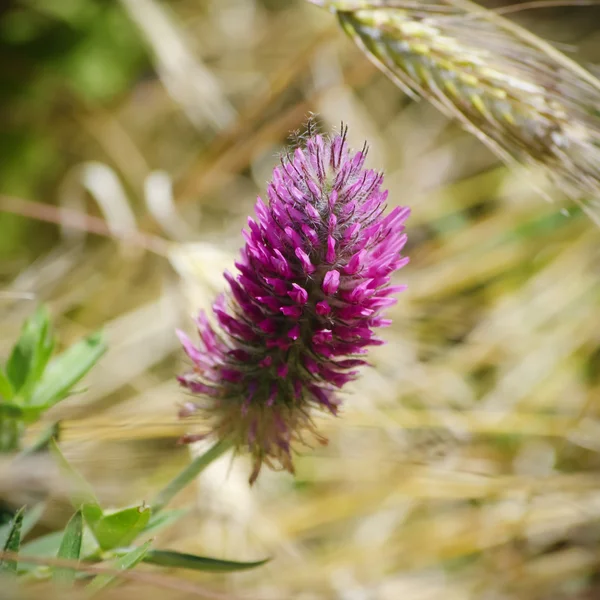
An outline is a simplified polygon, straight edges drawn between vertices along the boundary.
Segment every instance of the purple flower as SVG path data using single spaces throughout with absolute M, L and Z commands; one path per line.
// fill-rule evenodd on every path
M 186 352 L 193 363 L 194 370 L 178 379 L 190 392 L 206 397 L 204 405 L 187 402 L 181 414 L 185 417 L 202 408 L 210 423 L 210 432 L 220 439 L 231 439 L 238 450 L 245 449 L 252 455 L 254 467 L 249 482 L 254 482 L 263 464 L 293 472 L 292 445 L 305 442 L 306 433 L 326 444 L 314 427 L 311 417 L 313 409 L 324 409 L 336 415 L 340 402 L 336 391 L 357 376 L 356 368 L 367 364 L 362 358 L 368 347 L 384 343 L 373 335 L 373 329 L 391 324 L 380 313 L 396 302 L 392 295 L 405 287 L 390 285 L 391 275 L 409 261 L 400 254 L 407 238 L 403 232 L 409 208 L 397 207 L 384 217 L 387 191 L 381 190 L 382 174 L 363 168 L 367 148 L 353 154 L 348 150 L 345 131 L 329 140 L 318 135 L 307 138 L 304 146 L 281 160 L 267 189 L 268 204 L 258 197 L 255 220 L 250 218 L 244 234 L 246 244 L 236 265 L 238 277 L 225 273 L 231 293 L 219 297 L 213 307 L 218 327 L 213 327 L 203 312 L 196 321 L 201 344 L 197 348 L 183 332 L 177 332 Z

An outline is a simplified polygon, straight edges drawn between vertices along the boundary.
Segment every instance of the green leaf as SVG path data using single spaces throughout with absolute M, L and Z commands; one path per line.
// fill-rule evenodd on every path
M 99 505 L 94 503 L 85 503 L 81 505 L 82 512 L 85 519 L 89 526 L 93 529 L 98 522 L 103 518 L 103 511 Z
M 90 523 L 91 528 L 100 546 L 104 550 L 110 550 L 119 546 L 126 546 L 132 543 L 146 527 L 149 521 L 151 514 L 150 507 L 140 506 L 127 508 L 104 516 L 93 524 Z
M 62 539 L 57 555 L 58 558 L 64 559 L 79 560 L 81 551 L 83 534 L 83 520 L 82 513 L 79 509 L 71 518 L 67 524 Z M 54 579 L 58 582 L 66 584 L 72 583 L 76 574 L 72 569 L 64 568 L 54 568 Z
M 37 524 L 45 509 L 46 503 L 42 502 L 35 505 L 32 509 L 25 512 L 22 522 L 21 529 L 21 537 L 25 537 L 33 528 Z M 9 536 L 13 525 L 12 520 L 10 522 L 0 526 L 0 547 L 4 547 Z
M 23 520 L 25 507 L 22 507 L 15 515 L 11 523 L 10 530 L 3 547 L 3 551 L 8 551 L 14 553 L 18 553 L 20 549 L 21 539 L 21 531 Z M 11 573 L 16 574 L 17 570 L 17 561 L 9 558 L 2 558 L 0 561 L 0 573 Z
M 151 542 L 150 540 L 138 548 L 134 548 L 116 560 L 114 566 L 115 569 L 123 570 L 129 570 L 133 568 L 143 560 L 149 549 Z M 87 589 L 91 592 L 95 592 L 100 590 L 113 583 L 118 576 L 115 574 L 103 574 L 95 577 L 88 586 Z
M 20 537 L 22 539 L 30 532 L 37 523 L 45 510 L 45 503 L 41 502 L 34 506 L 31 510 L 27 510 L 24 515 L 21 526 Z M 13 525 L 12 521 L 0 527 L 0 547 L 4 548 L 9 538 Z M 22 554 L 23 547 L 22 546 L 21 552 Z
M 4 372 L 2 368 L 0 368 L 0 401 L 3 402 L 10 401 L 14 396 L 14 390 L 12 385 L 6 374 Z
M 63 533 L 62 531 L 57 531 L 39 537 L 23 545 L 20 553 L 24 555 L 38 556 L 42 557 L 51 556 L 56 556 L 59 548 L 62 541 Z
M 60 355 L 52 360 L 39 383 L 35 389 L 30 402 L 31 406 L 46 410 L 65 398 L 74 384 L 81 380 L 84 376 L 97 362 L 106 351 L 107 347 L 105 343 L 101 332 L 96 332 L 72 346 Z
M 55 440 L 53 438 L 49 444 L 50 451 L 56 460 L 60 470 L 67 479 L 71 485 L 70 495 L 72 503 L 75 509 L 79 509 L 84 503 L 86 506 L 83 510 L 85 516 L 86 507 L 88 511 L 92 511 L 95 515 L 99 510 L 102 515 L 102 510 L 90 485 L 83 477 L 66 459 L 60 450 Z
M 39 537 L 23 545 L 21 549 L 21 554 L 25 555 L 44 557 L 55 557 L 60 547 L 64 535 L 62 531 L 57 531 Z M 88 528 L 84 528 L 83 532 L 82 547 L 80 557 L 87 557 L 96 553 L 98 549 L 98 545 L 93 535 Z M 33 569 L 38 567 L 32 566 Z
M 241 562 L 217 559 L 195 555 L 166 550 L 149 550 L 143 560 L 147 563 L 168 567 L 189 569 L 199 571 L 222 572 L 228 572 L 251 569 L 261 566 L 268 562 L 271 559 L 264 559 L 259 561 L 249 562 Z
M 162 510 L 174 497 L 192 481 L 209 465 L 223 454 L 232 446 L 232 442 L 228 440 L 221 440 L 205 453 L 195 459 L 164 488 L 157 495 L 151 504 L 153 515 Z
M 6 366 L 6 373 L 14 391 L 26 400 L 27 392 L 26 387 L 30 388 L 41 376 L 47 363 L 53 348 L 53 341 L 49 331 L 49 315 L 46 307 L 40 307 L 24 324 L 20 337 L 12 351 Z
M 25 413 L 22 407 L 16 404 L 9 402 L 2 402 L 0 405 L 0 415 L 3 417 L 7 417 L 15 419 L 22 419 Z

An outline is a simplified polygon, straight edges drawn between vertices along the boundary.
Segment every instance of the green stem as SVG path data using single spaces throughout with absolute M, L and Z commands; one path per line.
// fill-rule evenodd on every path
M 201 456 L 197 457 L 164 488 L 157 495 L 151 504 L 152 514 L 155 515 L 161 510 L 183 489 L 202 472 L 205 468 L 231 448 L 233 444 L 231 440 L 221 440 Z
M 23 427 L 22 422 L 17 418 L 8 415 L 0 414 L 0 453 L 11 453 L 17 451 L 19 448 Z

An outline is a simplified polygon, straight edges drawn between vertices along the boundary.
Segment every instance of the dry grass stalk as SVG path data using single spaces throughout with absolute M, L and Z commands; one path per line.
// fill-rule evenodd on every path
M 508 163 L 543 167 L 575 201 L 587 197 L 584 210 L 600 224 L 600 114 L 600 82 L 587 71 L 532 34 L 495 13 L 464 0 L 447 0 L 431 3 L 386 1 L 326 0 L 315 3 L 335 11 L 342 26 L 375 64 L 386 73 L 408 94 L 427 99 L 448 116 L 457 119 L 503 160 Z

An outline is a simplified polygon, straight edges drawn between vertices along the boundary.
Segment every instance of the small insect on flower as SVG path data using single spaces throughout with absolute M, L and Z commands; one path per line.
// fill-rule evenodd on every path
M 313 410 L 324 410 L 336 415 L 341 401 L 335 392 L 356 376 L 368 347 L 384 343 L 374 336 L 373 329 L 390 324 L 380 313 L 395 302 L 393 295 L 405 287 L 391 285 L 391 275 L 409 261 L 400 254 L 405 244 L 404 223 L 410 212 L 407 207 L 396 207 L 385 216 L 387 191 L 382 190 L 383 175 L 364 167 L 367 146 L 357 153 L 349 151 L 345 129 L 340 134 L 327 139 L 310 131 L 302 147 L 282 158 L 267 189 L 268 203 L 258 197 L 255 219 L 249 219 L 236 277 L 225 273 L 230 291 L 216 300 L 213 309 L 218 326 L 213 327 L 203 312 L 196 320 L 200 341 L 197 347 L 183 332 L 177 332 L 194 369 L 178 379 L 190 392 L 204 397 L 206 402 L 186 402 L 182 417 L 200 410 L 207 418 L 208 432 L 221 440 L 230 440 L 238 451 L 248 451 L 254 460 L 250 483 L 255 481 L 263 464 L 293 473 L 292 448 L 310 438 L 325 443 L 312 422 Z

